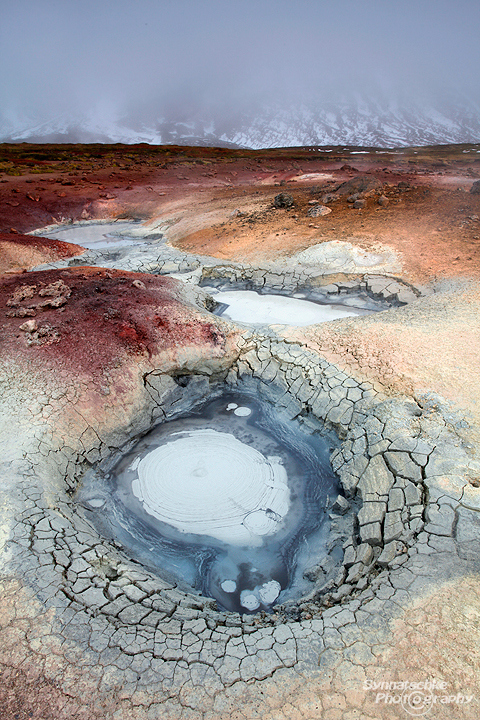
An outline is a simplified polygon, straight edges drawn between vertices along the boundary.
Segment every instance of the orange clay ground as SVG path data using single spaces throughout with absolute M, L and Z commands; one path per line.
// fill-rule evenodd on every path
M 301 250 L 327 240 L 346 240 L 367 249 L 379 242 L 400 251 L 403 261 L 403 277 L 417 284 L 444 277 L 480 278 L 480 195 L 468 192 L 480 173 L 480 145 L 445 146 L 389 151 L 372 150 L 361 154 L 355 149 L 294 149 L 259 151 L 146 146 L 30 145 L 22 144 L 0 146 L 0 233 L 24 233 L 57 221 L 114 217 L 165 218 L 170 226 L 169 239 L 182 249 L 225 259 L 252 261 Z M 366 174 L 384 183 L 381 193 L 389 200 L 385 205 L 378 205 L 379 192 L 366 199 L 366 207 L 357 211 L 345 197 L 329 205 L 333 212 L 323 217 L 312 218 L 307 215 L 311 200 L 321 200 L 343 181 Z M 295 204 L 291 209 L 273 209 L 272 200 L 280 191 L 292 194 Z M 32 264 L 26 249 L 19 246 L 17 260 L 24 256 L 26 268 Z

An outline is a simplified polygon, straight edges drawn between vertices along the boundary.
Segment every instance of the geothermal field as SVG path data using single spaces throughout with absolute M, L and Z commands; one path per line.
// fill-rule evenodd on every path
M 343 146 L 253 150 L 169 146 L 3 144 L 0 149 L 0 398 L 1 494 L 0 537 L 0 705 L 2 720 L 254 720 L 371 720 L 427 715 L 437 720 L 478 718 L 480 615 L 480 145 L 447 145 L 386 150 Z

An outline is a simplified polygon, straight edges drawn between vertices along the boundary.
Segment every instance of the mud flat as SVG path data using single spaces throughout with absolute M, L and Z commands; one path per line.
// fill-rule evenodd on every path
M 470 275 L 417 272 L 379 219 L 376 240 L 322 238 L 314 227 L 309 248 L 296 241 L 279 248 L 277 211 L 254 218 L 257 235 L 274 227 L 269 254 L 264 239 L 255 261 L 246 256 L 247 226 L 241 249 L 219 252 L 220 226 L 225 220 L 225 245 L 233 229 L 223 215 L 214 217 L 211 245 L 198 252 L 205 230 L 193 229 L 189 208 L 174 196 L 181 183 L 163 181 L 166 195 L 149 202 L 150 216 L 135 225 L 134 241 L 92 247 L 69 257 L 45 255 L 33 271 L 1 277 L 2 452 L 1 581 L 2 598 L 2 698 L 8 718 L 40 708 L 60 718 L 192 718 L 206 720 L 233 717 L 298 718 L 400 717 L 409 706 L 409 693 L 390 707 L 371 689 L 374 682 L 437 682 L 438 696 L 457 699 L 436 703 L 436 718 L 451 718 L 453 703 L 462 718 L 477 718 L 474 677 L 477 666 L 480 478 L 478 352 L 479 287 L 473 260 Z M 215 299 L 208 286 L 314 297 L 316 302 L 359 300 L 379 312 L 302 327 L 266 325 L 252 329 L 214 315 Z M 253 462 L 270 497 L 243 496 L 244 471 L 221 503 L 220 461 L 212 475 L 190 444 L 200 431 L 238 457 L 240 466 Z M 189 537 L 189 556 L 181 562 L 177 544 L 185 519 L 207 494 L 188 493 L 193 478 L 207 478 L 205 488 L 215 488 L 221 529 L 205 526 L 197 546 Z M 322 437 L 327 444 L 315 452 L 332 475 L 324 495 L 316 495 L 320 483 L 288 484 L 302 460 L 283 456 L 285 443 L 305 457 Z M 190 469 L 182 480 L 182 502 L 160 511 L 164 496 L 148 478 L 167 452 L 167 461 Z M 224 553 L 225 534 L 239 532 L 260 537 L 255 559 L 242 557 L 245 542 Z M 275 574 L 271 557 L 263 557 L 264 539 L 277 536 L 290 549 L 281 556 L 288 569 Z M 469 192 L 474 164 L 464 166 L 462 208 L 477 201 Z M 325 517 L 315 536 L 306 531 L 304 507 Z M 237 161 L 231 185 L 242 193 L 251 175 Z M 339 196 L 324 219 L 358 212 Z M 258 405 L 268 417 L 269 433 L 250 424 Z M 225 531 L 223 507 L 231 519 L 241 504 L 243 520 Z M 232 223 L 242 222 L 261 210 L 252 189 L 250 215 L 234 215 Z M 275 195 L 279 171 L 270 186 L 261 178 L 251 187 Z M 348 182 L 344 158 L 332 167 L 333 176 Z M 277 165 L 301 187 L 307 174 Z M 162 557 L 155 554 L 157 523 L 163 524 Z M 435 177 L 418 173 L 418 180 L 436 192 Z M 122 493 L 124 509 L 112 502 L 111 483 Z M 177 454 L 169 427 L 186 443 Z M 46 234 L 47 218 L 27 230 Z M 365 209 L 373 216 L 392 206 L 377 205 Z M 407 173 L 395 157 L 390 173 Z M 292 426 L 303 440 L 288 441 Z M 135 534 L 123 520 L 135 516 Z M 74 185 L 77 206 L 85 191 Z M 354 163 L 372 163 L 372 157 L 364 155 Z M 208 212 L 220 212 L 210 196 Z M 235 593 L 235 608 L 225 601 Z M 240 193 L 228 201 L 238 206 Z

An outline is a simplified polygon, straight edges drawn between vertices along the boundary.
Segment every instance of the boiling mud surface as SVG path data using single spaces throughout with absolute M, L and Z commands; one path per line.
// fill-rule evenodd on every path
M 70 227 L 64 227 L 56 231 L 49 232 L 45 237 L 79 245 L 88 249 L 97 249 L 119 247 L 126 247 L 140 244 L 144 241 L 140 238 L 129 235 L 135 228 L 138 233 L 138 223 L 130 222 L 115 222 L 111 223 L 101 223 L 86 225 L 74 225 Z
M 330 441 L 318 435 L 306 435 L 296 421 L 284 421 L 277 417 L 273 406 L 261 404 L 248 395 L 231 393 L 222 395 L 200 406 L 189 415 L 157 426 L 120 460 L 110 473 L 85 484 L 79 499 L 94 515 L 101 531 L 112 536 L 126 548 L 131 556 L 188 590 L 187 584 L 204 595 L 215 598 L 221 608 L 242 613 L 270 610 L 275 603 L 298 596 L 307 590 L 303 576 L 306 563 L 324 554 L 328 536 L 327 508 L 338 492 L 337 481 L 329 462 Z
M 234 321 L 256 326 L 271 324 L 281 324 L 295 326 L 303 326 L 325 322 L 338 319 L 366 314 L 369 310 L 359 307 L 352 307 L 350 303 L 340 304 L 332 304 L 308 301 L 298 294 L 294 297 L 271 294 L 260 294 L 255 291 L 243 290 L 217 291 L 213 289 L 212 296 L 221 305 L 216 314 Z

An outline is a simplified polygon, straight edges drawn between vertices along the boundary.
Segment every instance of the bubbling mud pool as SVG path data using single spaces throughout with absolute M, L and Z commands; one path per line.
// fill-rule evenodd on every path
M 79 245 L 87 249 L 98 250 L 121 247 L 136 246 L 148 241 L 139 234 L 140 223 L 129 221 L 117 221 L 106 223 L 88 223 L 84 224 L 76 223 L 71 226 L 60 225 L 58 230 L 50 230 L 43 235 L 48 238 Z
M 184 589 L 214 598 L 220 608 L 243 613 L 270 611 L 275 603 L 300 597 L 308 587 L 303 575 L 304 567 L 324 553 L 329 533 L 328 507 L 338 494 L 337 480 L 329 463 L 332 438 L 303 432 L 296 421 L 283 421 L 268 404 L 261 404 L 249 395 L 228 393 L 202 404 L 187 415 L 156 426 L 106 472 L 96 472 L 85 479 L 77 498 L 90 512 L 101 533 L 115 539 L 135 559 Z

